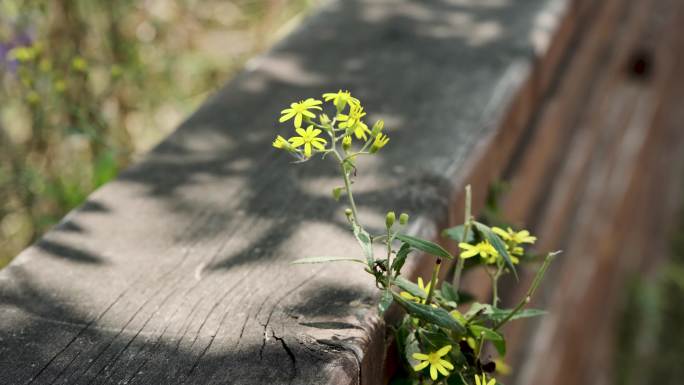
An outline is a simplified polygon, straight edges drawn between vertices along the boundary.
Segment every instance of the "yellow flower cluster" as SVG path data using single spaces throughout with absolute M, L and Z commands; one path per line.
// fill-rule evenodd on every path
M 316 152 L 324 153 L 337 151 L 336 143 L 341 141 L 341 148 L 346 155 L 351 150 L 353 137 L 363 142 L 363 147 L 361 151 L 350 155 L 354 156 L 360 154 L 374 154 L 389 142 L 389 137 L 381 132 L 384 125 L 382 121 L 378 121 L 371 130 L 363 120 L 366 114 L 360 101 L 348 91 L 339 90 L 335 93 L 323 93 L 322 99 L 333 104 L 335 108 L 335 114 L 332 120 L 323 112 L 322 101 L 317 99 L 311 98 L 290 104 L 290 107 L 282 110 L 279 122 L 293 121 L 296 135 L 287 139 L 281 136 L 277 136 L 272 145 L 279 149 L 283 149 L 303 159 L 308 159 Z M 326 147 L 329 141 L 318 136 L 325 132 L 331 138 L 331 145 Z M 316 113 L 320 113 L 316 122 Z

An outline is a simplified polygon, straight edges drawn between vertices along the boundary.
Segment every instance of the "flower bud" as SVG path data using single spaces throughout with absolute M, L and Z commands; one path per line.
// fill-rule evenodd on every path
M 331 122 L 330 118 L 324 113 L 322 114 L 320 114 L 319 118 L 321 123 L 324 125 L 325 125 Z
M 342 142 L 342 146 L 345 151 L 347 151 L 351 148 L 352 142 L 352 137 L 349 135 L 347 135 L 343 137 Z
M 370 153 L 373 154 L 383 147 L 389 142 L 389 138 L 385 135 L 381 133 L 379 133 L 375 138 L 374 142 L 372 144 L 370 149 Z
M 402 213 L 399 218 L 399 222 L 401 225 L 405 225 L 407 224 L 409 219 L 409 215 L 406 213 Z
M 345 214 L 348 218 L 352 218 L 351 217 L 353 213 L 351 209 L 350 208 L 346 208 L 345 210 Z
M 386 218 L 386 226 L 387 228 L 391 228 L 394 224 L 396 219 L 396 214 L 392 211 L 391 211 L 387 213 Z
M 370 136 L 372 137 L 376 137 L 382 130 L 384 127 L 384 122 L 383 120 L 379 120 L 373 125 Z

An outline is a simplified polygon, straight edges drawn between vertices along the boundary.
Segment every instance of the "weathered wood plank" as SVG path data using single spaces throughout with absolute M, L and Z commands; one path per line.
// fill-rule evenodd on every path
M 513 133 L 501 131 L 501 119 L 537 59 L 550 49 L 538 41 L 539 36 L 552 36 L 558 19 L 548 18 L 565 10 L 566 0 L 490 1 L 368 1 L 347 0 L 328 3 L 268 54 L 253 60 L 246 71 L 217 94 L 150 155 L 97 192 L 81 207 L 0 273 L 0 384 L 144 384 L 379 383 L 383 377 L 384 325 L 374 309 L 375 299 L 370 280 L 354 266 L 293 267 L 287 261 L 307 255 L 357 253 L 355 243 L 347 233 L 340 207 L 333 206 L 327 192 L 338 183 L 333 167 L 318 162 L 295 166 L 270 148 L 279 110 L 289 101 L 343 87 L 354 91 L 374 114 L 385 119 L 393 141 L 377 159 L 362 162 L 355 186 L 365 222 L 381 226 L 385 210 L 409 211 L 427 236 L 435 234 L 439 223 L 445 223 L 451 195 L 474 170 L 483 171 L 480 186 L 495 177 L 510 154 L 534 105 L 534 92 Z M 492 169 L 478 168 L 489 155 L 497 158 Z M 496 144 L 505 144 L 509 150 L 496 152 Z

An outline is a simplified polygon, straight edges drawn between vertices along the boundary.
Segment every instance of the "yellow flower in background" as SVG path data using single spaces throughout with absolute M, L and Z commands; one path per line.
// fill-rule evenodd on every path
M 486 376 L 484 373 L 481 375 L 481 379 L 478 375 L 475 375 L 475 381 L 476 385 L 495 385 L 496 383 L 496 379 L 492 378 L 491 377 L 489 381 L 487 381 Z
M 517 232 L 508 227 L 506 231 L 498 227 L 494 227 L 491 229 L 505 241 L 512 242 L 516 244 L 520 244 L 525 243 L 531 244 L 535 243 L 537 238 L 531 235 L 529 231 L 525 230 Z
M 370 153 L 374 153 L 376 152 L 383 147 L 389 142 L 389 138 L 388 136 L 381 133 L 378 133 L 372 145 L 371 146 Z
M 22 46 L 11 49 L 8 53 L 8 58 L 16 60 L 20 62 L 27 62 L 35 59 L 38 53 L 36 49 L 31 46 Z
M 459 243 L 459 247 L 463 250 L 460 254 L 460 258 L 466 259 L 478 255 L 486 260 L 498 257 L 498 253 L 494 247 L 486 240 L 480 242 L 475 245 L 468 244 L 463 242 Z
M 311 98 L 295 103 L 291 103 L 290 108 L 285 109 L 281 111 L 281 116 L 279 120 L 280 122 L 284 122 L 294 117 L 294 124 L 295 128 L 300 128 L 304 117 L 309 118 L 315 118 L 315 114 L 308 110 L 323 110 L 319 105 L 323 103 L 319 100 Z
M 448 354 L 452 347 L 451 345 L 446 345 L 435 352 L 427 353 L 429 354 L 415 353 L 411 356 L 417 360 L 422 361 L 413 367 L 416 372 L 424 369 L 429 366 L 430 376 L 433 380 L 437 380 L 438 376 L 437 372 L 438 372 L 445 376 L 450 375 L 449 371 L 454 369 L 454 366 L 448 361 L 442 358 L 443 357 Z
M 303 128 L 296 128 L 296 132 L 301 136 L 290 137 L 289 141 L 294 149 L 303 146 L 304 146 L 304 154 L 307 158 L 311 157 L 313 148 L 323 151 L 327 142 L 325 139 L 317 137 L 322 131 L 319 129 L 314 129 L 313 125 L 309 125 L 305 131 Z
M 360 101 L 357 98 L 353 97 L 349 91 L 338 90 L 338 93 L 326 93 L 322 95 L 326 102 L 333 101 L 333 103 L 339 111 L 343 110 L 347 104 L 352 106 L 356 105 L 360 105 Z
M 72 60 L 71 65 L 73 69 L 79 72 L 85 72 L 88 68 L 88 64 L 85 59 L 79 56 L 72 58 Z
M 422 297 L 415 296 L 403 290 L 400 294 L 401 297 L 411 301 L 424 304 L 426 300 L 427 299 L 420 298 Z M 420 277 L 418 277 L 417 282 L 419 288 L 425 293 L 425 298 L 428 294 L 431 286 L 431 281 L 430 283 L 429 281 L 427 285 L 424 285 L 424 280 Z

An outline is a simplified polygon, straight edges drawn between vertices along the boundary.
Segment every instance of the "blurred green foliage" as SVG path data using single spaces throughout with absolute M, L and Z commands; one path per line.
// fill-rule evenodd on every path
M 92 190 L 114 177 L 120 169 L 157 143 L 167 134 L 217 86 L 223 83 L 250 57 L 267 47 L 286 26 L 311 5 L 312 0 L 116 0 L 1 0 L 0 5 L 0 154 L 0 266 L 5 265 L 9 260 L 72 208 L 80 204 Z
M 615 385 L 644 385 L 648 384 L 679 385 L 684 377 L 684 332 L 684 265 L 684 207 L 680 210 L 678 226 L 674 232 L 670 258 L 651 275 L 647 276 L 641 274 L 632 278 L 627 286 L 623 308 L 617 330 Z

